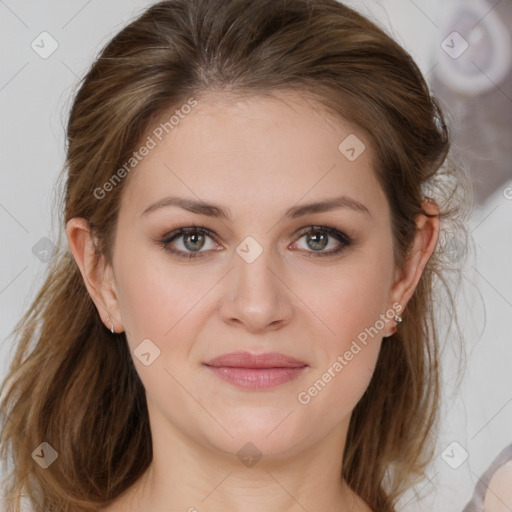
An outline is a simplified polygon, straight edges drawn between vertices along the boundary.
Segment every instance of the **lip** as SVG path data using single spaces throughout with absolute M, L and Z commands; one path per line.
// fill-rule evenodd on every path
M 281 353 L 252 354 L 248 352 L 236 352 L 218 356 L 204 364 L 219 378 L 243 389 L 260 390 L 272 388 L 295 379 L 308 367 L 307 363 Z
M 251 369 L 274 368 L 295 368 L 307 366 L 307 363 L 281 353 L 274 352 L 270 353 L 252 354 L 249 352 L 234 352 L 219 356 L 205 363 L 207 366 L 220 367 L 248 368 Z

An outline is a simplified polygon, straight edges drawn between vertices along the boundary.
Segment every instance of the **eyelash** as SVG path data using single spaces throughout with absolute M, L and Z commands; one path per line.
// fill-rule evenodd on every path
M 194 258 L 203 257 L 202 253 L 209 251 L 186 252 L 171 248 L 170 243 L 184 235 L 191 234 L 204 234 L 214 239 L 213 233 L 205 228 L 194 226 L 192 227 L 185 227 L 177 229 L 165 236 L 160 243 L 164 250 L 171 253 L 179 258 L 189 260 Z M 304 236 L 313 233 L 325 233 L 336 239 L 342 245 L 337 249 L 327 252 L 305 251 L 312 253 L 307 257 L 325 257 L 334 256 L 340 253 L 353 243 L 352 239 L 344 233 L 334 228 L 327 226 L 311 226 L 298 232 L 299 237 L 297 241 Z

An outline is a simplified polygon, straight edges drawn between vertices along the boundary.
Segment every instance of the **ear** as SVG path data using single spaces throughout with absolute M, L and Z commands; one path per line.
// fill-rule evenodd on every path
M 401 305 L 403 311 L 411 298 L 425 268 L 436 247 L 439 236 L 440 219 L 438 206 L 432 200 L 426 200 L 422 202 L 422 210 L 429 215 L 421 214 L 417 216 L 416 223 L 417 228 L 411 251 L 407 256 L 402 269 L 396 269 L 395 274 L 395 279 L 390 294 L 390 303 L 393 304 L 397 303 Z
M 95 251 L 95 241 L 88 221 L 83 218 L 71 218 L 66 225 L 66 234 L 70 248 L 84 280 L 87 289 L 94 303 L 103 322 L 109 330 L 113 327 L 115 332 L 123 330 L 119 305 L 118 296 L 112 269 L 109 265 L 105 265 L 105 257 Z

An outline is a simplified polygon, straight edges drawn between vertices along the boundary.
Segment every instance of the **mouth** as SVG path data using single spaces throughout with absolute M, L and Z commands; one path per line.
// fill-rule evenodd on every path
M 260 390 L 273 388 L 295 379 L 309 367 L 307 363 L 280 353 L 252 354 L 248 352 L 236 352 L 217 357 L 203 364 L 208 368 L 219 378 L 240 388 L 251 390 Z

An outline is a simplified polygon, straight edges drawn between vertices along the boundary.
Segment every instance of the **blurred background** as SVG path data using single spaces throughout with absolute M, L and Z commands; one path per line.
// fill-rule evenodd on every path
M 462 286 L 458 297 L 464 341 L 462 354 L 455 332 L 449 330 L 443 340 L 444 398 L 441 429 L 434 433 L 438 453 L 426 479 L 401 502 L 403 512 L 479 511 L 479 496 L 489 483 L 490 475 L 510 458 L 506 449 L 512 442 L 512 92 L 511 55 L 512 1 L 506 0 L 367 0 L 346 2 L 381 25 L 412 54 L 446 112 L 453 135 L 455 154 L 472 178 L 474 194 L 470 220 L 471 244 L 454 246 L 453 263 L 467 255 Z M 40 285 L 45 266 L 51 255 L 58 227 L 53 218 L 55 180 L 64 163 L 64 128 L 71 99 L 77 84 L 103 45 L 124 25 L 152 2 L 141 0 L 43 0 L 0 0 L 0 38 L 2 50 L 0 71 L 1 151 L 0 180 L 0 230 L 3 247 L 0 270 L 0 381 L 5 375 L 13 346 L 8 336 Z M 457 380 L 460 360 L 466 365 L 462 380 Z M 503 511 L 512 510 L 512 504 L 502 499 Z M 479 485 L 473 503 L 465 509 Z

